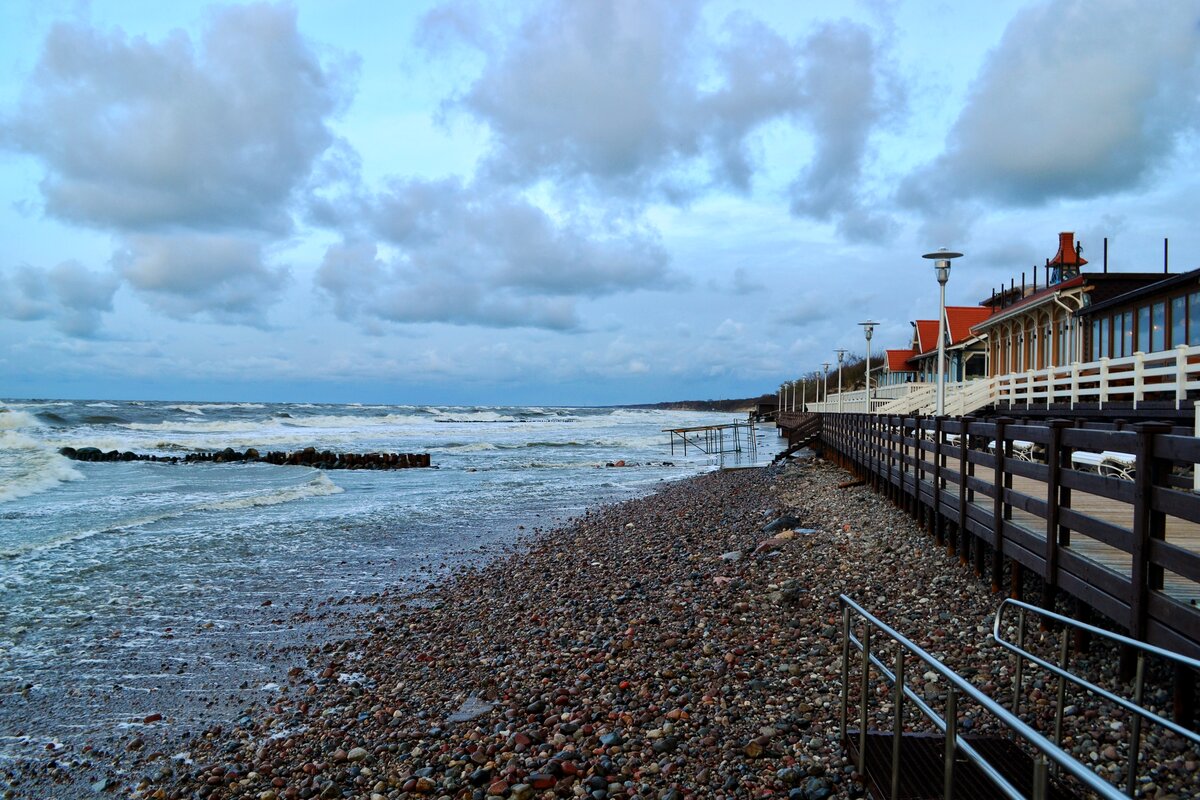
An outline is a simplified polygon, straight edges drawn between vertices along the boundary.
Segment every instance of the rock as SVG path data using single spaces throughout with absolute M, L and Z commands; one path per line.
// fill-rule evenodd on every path
M 347 759 L 352 762 L 359 762 L 365 760 L 369 755 L 367 750 L 361 747 L 353 747 L 346 755 Z
M 800 524 L 801 520 L 795 516 L 789 513 L 781 516 L 773 521 L 762 527 L 762 532 L 772 534 L 787 529 L 792 529 L 796 527 Z

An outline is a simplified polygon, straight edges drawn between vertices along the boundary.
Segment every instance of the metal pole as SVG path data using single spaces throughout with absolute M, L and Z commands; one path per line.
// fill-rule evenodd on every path
M 862 654 L 862 670 L 860 678 L 860 718 L 858 772 L 865 775 L 865 756 L 868 719 L 869 679 L 871 628 L 870 623 L 865 623 L 864 628 Z
M 891 790 L 890 794 L 891 800 L 898 800 L 899 794 L 901 747 L 903 728 L 904 670 L 904 648 L 897 643 L 896 648 L 895 673 L 893 686 L 894 704 L 894 732 L 892 746 Z
M 1020 706 L 1022 687 L 1022 673 L 1023 661 L 1022 657 L 1018 652 L 1016 660 L 1013 683 L 1013 697 L 1012 712 L 1014 716 L 1020 717 Z M 1021 608 L 1018 614 L 1018 648 L 1024 650 L 1025 628 L 1025 609 Z M 1001 445 L 997 439 L 997 453 L 1000 453 Z
M 844 607 L 842 617 L 842 688 L 840 710 L 840 727 L 841 739 L 845 740 L 847 733 L 848 707 L 848 693 L 850 650 L 850 617 L 851 611 L 849 607 Z
M 1131 723 L 1131 735 L 1126 792 L 1130 797 L 1134 797 L 1136 792 L 1136 781 L 1138 768 L 1142 718 L 1140 714 L 1134 714 Z M 1139 650 L 1137 656 L 1135 683 L 1135 696 L 1134 701 L 1138 706 L 1142 706 L 1144 687 L 1145 652 Z
M 952 685 L 948 690 L 946 702 L 946 728 L 944 760 L 944 800 L 953 800 L 953 788 L 954 764 L 957 746 L 957 731 L 956 690 Z
M 945 286 L 945 281 L 939 280 L 940 288 L 940 306 L 938 336 L 938 374 L 937 385 L 936 416 L 944 416 L 945 396 Z

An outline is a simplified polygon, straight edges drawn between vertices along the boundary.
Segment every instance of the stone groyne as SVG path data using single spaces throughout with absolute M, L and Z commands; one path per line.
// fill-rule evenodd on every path
M 114 450 L 104 451 L 94 447 L 63 447 L 59 453 L 73 460 L 92 462 L 108 462 L 149 461 L 171 463 L 233 463 L 256 462 L 292 466 L 304 466 L 323 469 L 388 470 L 431 467 L 430 454 L 390 453 L 336 453 L 311 447 L 291 452 L 274 451 L 263 454 L 253 447 L 243 451 L 227 448 L 219 451 L 190 453 L 183 456 L 167 456 Z

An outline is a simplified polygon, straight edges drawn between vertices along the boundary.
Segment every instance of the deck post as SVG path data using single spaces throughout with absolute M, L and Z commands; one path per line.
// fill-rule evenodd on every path
M 1058 586 L 1058 566 L 1060 538 L 1061 534 L 1059 497 L 1061 481 L 1061 451 L 1062 429 L 1071 425 L 1070 420 L 1055 419 L 1047 421 L 1049 437 L 1046 456 L 1048 469 L 1047 486 L 1047 511 L 1045 535 L 1045 554 L 1043 581 L 1042 604 L 1044 608 L 1052 610 Z
M 959 540 L 960 563 L 966 565 L 968 561 L 969 549 L 969 537 L 967 527 L 967 482 L 969 466 L 968 458 L 969 446 L 968 427 L 974 418 L 970 416 L 965 416 L 960 419 L 959 442 L 960 447 L 959 460 L 959 479 L 958 518 L 957 523 Z
M 1070 393 L 1070 409 L 1074 410 L 1075 406 L 1079 401 L 1079 374 L 1080 362 L 1076 360 L 1071 362 Z
M 1001 588 L 1003 567 L 1004 486 L 1005 479 L 1004 460 L 1004 445 L 1005 427 L 1015 421 L 1009 417 L 997 417 L 994 421 L 995 427 L 994 468 L 993 491 L 993 536 L 992 540 L 993 552 L 991 584 L 993 593 L 999 592 Z
M 1149 422 L 1134 425 L 1138 435 L 1135 441 L 1134 508 L 1132 532 L 1129 629 L 1131 637 L 1144 642 L 1146 635 L 1148 612 L 1148 600 L 1150 592 L 1161 589 L 1163 584 L 1163 569 L 1149 563 L 1151 538 L 1163 539 L 1165 534 L 1165 515 L 1152 509 L 1152 492 L 1158 480 L 1158 465 L 1153 457 L 1153 438 L 1160 433 L 1169 433 L 1171 427 L 1168 423 Z M 1125 681 L 1133 677 L 1137 655 L 1132 648 L 1123 647 L 1121 651 L 1121 676 Z
M 932 488 L 932 495 L 933 511 L 932 520 L 934 529 L 935 541 L 938 545 L 946 544 L 949 555 L 953 555 L 955 551 L 952 537 L 948 543 L 945 533 L 945 522 L 941 509 L 941 479 L 943 426 L 946 418 L 944 414 L 934 418 L 934 462 Z
M 1098 407 L 1101 411 L 1104 407 L 1104 405 L 1108 400 L 1108 370 L 1109 356 L 1102 356 L 1099 361 Z

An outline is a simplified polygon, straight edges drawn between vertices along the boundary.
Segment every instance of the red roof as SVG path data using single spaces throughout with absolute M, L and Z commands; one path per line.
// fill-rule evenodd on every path
M 885 351 L 887 359 L 887 368 L 889 372 L 904 372 L 911 371 L 906 362 L 916 353 L 911 349 L 890 349 Z
M 947 307 L 947 316 L 950 329 L 950 344 L 955 344 L 971 337 L 970 329 L 989 318 L 994 313 L 991 307 L 969 306 L 967 307 Z
M 991 307 L 969 306 L 946 306 L 946 312 L 948 327 L 948 346 L 953 346 L 972 337 L 971 328 L 989 318 L 995 312 Z M 938 327 L 938 320 L 915 320 L 918 349 L 913 355 L 929 354 L 937 349 Z
M 923 353 L 932 351 L 937 349 L 938 327 L 938 320 L 915 320 L 917 338 L 916 345 L 917 343 L 916 353 Z

